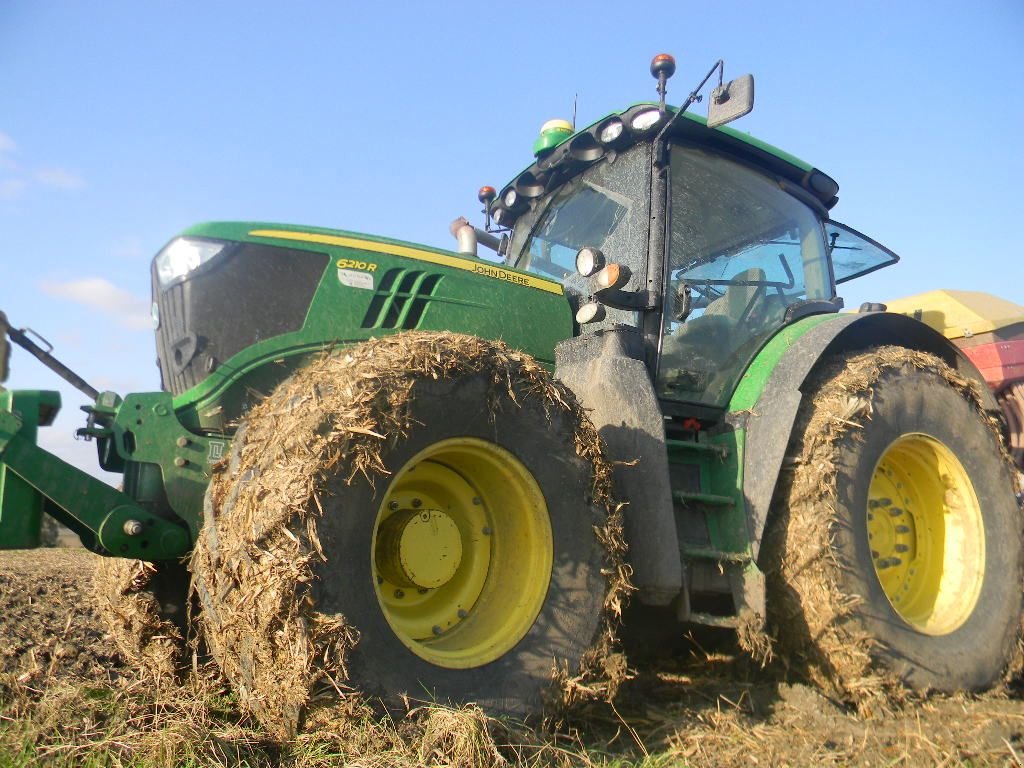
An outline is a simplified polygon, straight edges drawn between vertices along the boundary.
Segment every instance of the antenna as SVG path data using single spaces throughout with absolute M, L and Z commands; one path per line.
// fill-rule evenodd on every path
M 577 104 L 578 96 L 578 92 L 574 94 L 573 110 L 572 117 L 572 129 L 574 133 L 576 129 Z

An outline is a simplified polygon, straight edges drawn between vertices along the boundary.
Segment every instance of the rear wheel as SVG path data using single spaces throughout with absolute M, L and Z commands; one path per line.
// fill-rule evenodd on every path
M 814 391 L 809 391 L 789 450 L 794 469 L 782 476 L 762 556 L 768 575 L 769 617 L 790 664 L 854 700 L 863 701 L 884 687 L 901 684 L 914 689 L 981 690 L 998 683 L 1016 656 L 1021 613 L 1022 553 L 1021 526 L 1008 464 L 997 437 L 963 379 L 935 357 L 896 347 L 884 347 L 840 358 L 820 372 Z

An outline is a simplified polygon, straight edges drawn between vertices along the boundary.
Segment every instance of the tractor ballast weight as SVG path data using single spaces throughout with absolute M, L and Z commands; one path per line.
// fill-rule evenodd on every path
M 165 590 L 172 563 L 191 553 L 196 593 L 213 655 L 240 690 L 308 665 L 276 645 L 277 626 L 248 595 L 284 552 L 299 557 L 280 589 L 297 594 L 305 628 L 355 626 L 374 642 L 307 636 L 310 656 L 326 660 L 324 641 L 347 646 L 355 681 L 388 702 L 408 693 L 479 702 L 519 715 L 542 700 L 553 658 L 564 680 L 592 673 L 611 650 L 612 620 L 631 570 L 636 603 L 686 623 L 736 629 L 744 646 L 763 659 L 774 646 L 796 672 L 834 681 L 839 695 L 857 700 L 867 677 L 941 690 L 990 688 L 1017 657 L 1024 551 L 998 402 L 959 343 L 916 319 L 871 306 L 843 314 L 837 285 L 897 262 L 891 250 L 830 218 L 839 185 L 816 167 L 722 125 L 752 108 L 752 79 L 723 83 L 719 61 L 679 110 L 663 102 L 674 61 L 661 55 L 652 65 L 662 101 L 632 105 L 577 131 L 563 120 L 545 124 L 532 163 L 499 192 L 483 187 L 484 228 L 455 220 L 459 253 L 355 232 L 260 222 L 214 222 L 193 226 L 169 242 L 152 261 L 152 282 L 161 393 L 98 393 L 0 315 L 0 329 L 93 400 L 81 435 L 96 442 L 100 467 L 124 476 L 118 491 L 35 446 L 36 427 L 50 423 L 60 403 L 56 393 L 15 391 L 0 399 L 0 547 L 36 545 L 42 512 L 66 524 L 97 554 L 153 560 Z M 282 733 L 294 733 L 311 678 L 294 682 Z M 685 111 L 718 71 L 708 122 Z M 901 417 L 921 391 L 942 404 Z M 258 696 L 249 703 L 265 719 L 277 711 Z M 842 667 L 850 645 L 863 649 L 855 668 Z M 476 257 L 480 244 L 499 252 L 500 263 Z M 230 619 L 268 631 L 238 635 Z M 297 420 L 294 432 L 277 432 L 284 413 Z M 227 565 L 225 533 L 242 555 Z M 273 477 L 297 496 L 277 500 Z M 371 656 L 380 642 L 391 650 L 385 660 Z M 617 502 L 606 509 L 609 475 Z M 621 514 L 629 568 L 622 564 Z

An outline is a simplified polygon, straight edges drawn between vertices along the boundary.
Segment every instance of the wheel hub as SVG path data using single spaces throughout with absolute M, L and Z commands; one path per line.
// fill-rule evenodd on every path
M 462 544 L 458 527 L 449 515 L 438 509 L 421 510 L 409 509 L 396 512 L 381 523 L 377 538 L 376 559 L 378 570 L 385 579 L 399 586 L 430 589 L 441 587 L 450 581 L 457 571 L 462 558 Z
M 497 659 L 517 644 L 530 629 L 545 600 L 553 561 L 553 542 L 546 501 L 532 474 L 512 453 L 493 443 L 469 436 L 441 440 L 420 451 L 395 473 L 378 509 L 371 556 L 375 573 L 374 587 L 382 613 L 397 637 L 412 652 L 434 665 L 450 668 L 477 667 Z
M 874 570 L 885 595 L 900 617 L 920 632 L 932 635 L 946 635 L 963 625 L 976 607 L 984 575 L 985 545 L 981 509 L 968 474 L 952 451 L 936 438 L 922 434 L 905 434 L 888 446 L 875 467 L 868 494 L 867 529 Z

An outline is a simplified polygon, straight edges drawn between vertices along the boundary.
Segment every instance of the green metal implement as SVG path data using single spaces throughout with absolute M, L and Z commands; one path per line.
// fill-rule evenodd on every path
M 188 531 L 179 524 L 160 517 L 145 509 L 129 496 L 101 482 L 35 445 L 35 426 L 52 418 L 43 408 L 60 404 L 57 392 L 15 392 L 3 394 L 17 409 L 0 411 L 0 449 L 2 493 L 0 512 L 0 544 L 7 549 L 38 546 L 43 508 L 79 534 L 85 544 L 98 553 L 154 560 L 176 558 L 187 553 L 192 543 Z M 32 405 L 45 419 L 32 418 Z M 30 420 L 22 419 L 26 412 Z

